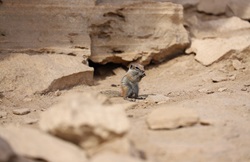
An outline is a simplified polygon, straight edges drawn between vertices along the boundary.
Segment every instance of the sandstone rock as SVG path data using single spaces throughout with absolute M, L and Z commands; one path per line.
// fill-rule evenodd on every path
M 110 152 L 104 152 L 104 153 L 97 155 L 91 159 L 91 162 L 143 162 L 142 160 L 138 159 L 125 155 L 121 155 Z
M 0 89 L 4 91 L 15 91 L 15 94 L 30 95 L 36 93 L 46 93 L 50 91 L 54 91 L 58 89 L 63 89 L 71 87 L 80 84 L 93 84 L 93 69 L 81 63 L 81 59 L 71 56 L 66 56 L 54 54 L 44 55 L 37 55 L 17 54 L 13 54 L 1 61 L 0 62 L 0 69 L 2 69 L 0 72 Z
M 230 10 L 231 11 L 232 11 L 234 15 L 243 19 L 250 20 L 250 5 L 249 1 L 241 0 L 229 0 L 228 6 Z
M 90 149 L 98 146 L 106 142 L 122 137 L 128 131 L 129 127 L 129 122 L 126 116 L 122 106 L 116 105 L 103 105 L 106 98 L 99 94 L 82 93 L 75 93 L 64 97 L 62 101 L 57 104 L 53 106 L 47 111 L 42 114 L 41 119 L 39 124 L 41 129 L 66 140 L 71 141 L 77 144 L 86 149 Z M 99 97 L 102 100 L 98 100 Z
M 113 71 L 115 75 L 117 75 L 122 76 L 126 74 L 126 71 L 122 68 L 120 67 L 113 70 Z
M 160 94 L 157 94 L 153 95 L 148 95 L 146 99 L 146 101 L 158 103 L 163 103 L 167 102 L 170 98 L 164 95 Z
M 9 51 L 24 49 L 34 49 L 34 53 L 41 51 L 57 53 L 74 54 L 78 51 L 82 55 L 90 55 L 90 38 L 88 32 L 89 9 L 91 11 L 95 3 L 95 0 L 76 0 L 72 2 L 64 0 L 59 2 L 58 0 L 54 1 L 48 0 L 27 2 L 29 1 L 15 0 L 10 0 L 2 2 L 1 6 L 1 11 L 0 20 L 1 24 L 0 31 L 0 50 L 11 50 Z M 50 50 L 43 50 L 47 48 L 48 46 Z
M 225 13 L 227 5 L 229 0 L 219 0 L 221 1 L 213 0 L 200 0 L 197 6 L 197 10 L 200 11 L 210 14 L 214 14 L 216 15 Z
M 12 112 L 14 113 L 12 114 L 19 115 L 25 115 L 31 112 L 30 109 L 26 108 L 22 108 L 18 109 L 14 109 Z
M 236 35 L 232 37 L 226 38 L 216 38 L 198 39 L 194 39 L 192 40 L 191 49 L 195 49 L 196 53 L 195 59 L 202 64 L 206 66 L 210 65 L 215 62 L 221 59 L 231 52 L 231 51 L 238 50 L 240 51 L 243 50 L 250 45 L 250 42 L 247 40 L 250 40 L 250 35 L 245 33 L 244 35 Z
M 148 116 L 146 120 L 147 123 L 149 128 L 154 130 L 161 129 L 173 129 L 181 127 L 191 126 L 198 123 L 199 122 L 199 118 L 198 114 L 194 111 L 190 109 L 181 107 L 174 107 L 168 106 L 170 107 L 162 106 L 158 108 L 157 108 L 151 112 Z
M 238 34 L 237 33 L 238 31 L 250 29 L 250 25 L 249 22 L 243 20 L 237 17 L 224 18 L 207 21 L 203 21 L 199 20 L 196 16 L 192 16 L 188 21 L 192 27 L 190 28 L 192 35 L 197 38 L 201 38 L 222 37 L 226 35 L 227 37 L 227 35 L 231 37 Z
M 78 148 L 74 145 L 70 143 L 65 142 L 61 140 L 39 131 L 34 129 L 23 127 L 19 128 L 15 127 L 1 127 L 0 130 L 0 136 L 7 141 L 16 153 L 19 154 L 23 156 L 30 157 L 36 159 L 41 159 L 45 161 L 54 162 L 70 162 L 68 161 L 75 162 L 87 162 L 86 157 L 83 151 Z M 59 155 L 61 156 L 56 156 Z
M 90 28 L 91 32 L 91 55 L 90 59 L 94 62 L 104 64 L 110 62 L 127 64 L 132 61 L 136 60 L 140 63 L 144 65 L 148 64 L 152 61 L 159 62 L 164 60 L 169 55 L 180 53 L 189 45 L 188 35 L 182 24 L 183 14 L 183 8 L 181 5 L 165 2 L 166 3 L 154 2 L 145 2 L 143 3 L 135 3 L 127 5 L 111 5 L 101 5 L 96 9 L 94 17 L 91 22 Z
M 0 111 L 0 118 L 5 118 L 6 117 L 8 113 L 4 111 Z

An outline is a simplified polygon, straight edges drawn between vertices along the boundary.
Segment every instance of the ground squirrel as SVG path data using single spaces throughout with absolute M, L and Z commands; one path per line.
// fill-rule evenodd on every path
M 122 77 L 121 84 L 121 94 L 124 99 L 134 98 L 136 99 L 138 98 L 139 88 L 138 84 L 144 76 L 146 76 L 143 66 L 137 63 L 132 63 L 131 65 L 130 63 L 129 69 L 123 78 Z

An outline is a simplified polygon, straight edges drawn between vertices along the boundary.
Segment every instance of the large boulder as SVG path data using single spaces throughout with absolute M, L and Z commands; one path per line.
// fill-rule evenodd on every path
M 104 64 L 110 62 L 126 64 L 132 61 L 137 61 L 144 65 L 148 64 L 152 61 L 157 62 L 163 61 L 167 56 L 183 52 L 183 50 L 189 45 L 188 34 L 183 25 L 183 9 L 182 5 L 175 4 L 168 2 L 144 2 L 142 3 L 135 3 L 124 5 L 116 5 L 112 6 L 108 5 L 99 5 L 96 9 L 90 25 L 91 45 L 91 55 L 90 59 L 94 62 Z
M 74 145 L 72 144 L 56 138 L 47 134 L 34 129 L 23 127 L 19 127 L 21 128 L 10 126 L 12 127 L 1 127 L 0 130 L 0 136 L 7 141 L 16 153 L 23 156 L 35 159 L 41 159 L 45 161 L 54 162 L 85 162 L 87 161 L 85 153 Z
M 76 85 L 82 84 L 86 84 L 91 85 L 93 82 L 93 68 L 91 68 L 86 65 L 82 64 L 81 59 L 77 57 L 56 54 L 40 55 L 31 55 L 16 53 L 6 57 L 0 61 L 0 89 L 4 92 L 10 91 L 14 91 L 18 94 L 29 95 L 36 93 L 45 93 L 59 89 L 69 88 Z
M 250 45 L 250 34 L 249 36 L 250 30 L 250 24 L 246 21 L 240 19 L 236 17 L 226 18 L 216 20 L 212 20 L 203 22 L 193 16 L 193 20 L 190 20 L 190 24 L 194 27 L 190 29 L 194 37 L 191 44 L 190 48 L 185 51 L 188 53 L 196 53 L 195 59 L 204 65 L 208 66 L 217 61 L 221 59 L 229 54 L 233 51 L 241 51 Z
M 105 143 L 119 139 L 127 133 L 129 129 L 129 122 L 124 111 L 123 107 L 118 105 L 113 105 L 103 104 L 107 102 L 106 97 L 98 94 L 84 93 L 74 93 L 66 96 L 57 104 L 49 108 L 49 110 L 42 114 L 41 119 L 39 124 L 41 129 L 54 135 L 79 145 L 85 149 L 89 150 L 99 146 Z

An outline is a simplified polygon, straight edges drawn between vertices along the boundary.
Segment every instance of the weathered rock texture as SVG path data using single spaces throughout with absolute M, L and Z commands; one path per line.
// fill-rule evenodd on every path
M 25 95 L 28 95 L 36 93 L 45 93 L 50 91 L 54 91 L 58 89 L 63 89 L 72 87 L 72 86 L 85 83 L 86 84 L 93 84 L 93 69 L 81 63 L 81 60 L 76 57 L 56 54 L 46 55 L 36 55 L 18 54 L 14 54 L 0 61 L 0 89 L 4 91 L 14 91 L 19 92 Z
M 16 153 L 21 155 L 24 156 L 36 159 L 41 159 L 45 161 L 54 162 L 70 162 L 68 161 L 75 162 L 87 162 L 86 158 L 85 153 L 74 145 L 70 143 L 64 141 L 34 129 L 24 127 L 20 128 L 14 127 L 1 127 L 0 130 L 0 136 L 7 141 Z
M 72 1 L 62 0 L 36 0 L 30 1 L 24 0 L 8 0 L 6 1 L 1 1 L 0 8 L 0 50 L 38 49 L 42 49 L 48 47 L 57 48 L 59 53 L 63 51 L 66 48 L 79 51 L 83 54 L 90 55 L 90 39 L 87 30 L 88 12 L 94 5 L 94 0 L 76 0 Z
M 183 14 L 183 7 L 180 5 L 166 2 L 166 3 L 155 2 L 155 3 L 146 2 L 144 3 L 137 3 L 120 6 L 98 6 L 90 28 L 91 42 L 91 55 L 90 59 L 94 62 L 104 64 L 110 62 L 127 64 L 132 61 L 138 61 L 143 64 L 148 64 L 152 61 L 160 62 L 170 55 L 183 52 L 189 43 L 188 35 L 182 24 Z
M 246 21 L 244 21 L 236 17 L 226 18 L 217 20 L 213 20 L 204 22 L 198 20 L 197 18 L 193 17 L 193 20 L 190 20 L 191 24 L 193 24 L 193 28 L 191 29 L 191 33 L 196 37 L 192 39 L 192 43 L 190 48 L 185 52 L 190 53 L 196 53 L 195 59 L 200 62 L 204 65 L 210 65 L 231 53 L 231 52 L 236 50 L 241 51 L 250 45 L 250 34 L 249 36 L 250 30 L 250 24 Z
M 86 93 L 84 94 L 78 93 L 74 94 L 71 94 L 65 97 L 64 100 L 53 106 L 41 116 L 40 125 L 41 129 L 64 139 L 75 143 L 86 149 L 91 149 L 104 143 L 113 140 L 118 139 L 126 134 L 129 128 L 129 122 L 124 111 L 122 106 L 114 105 L 103 105 L 107 98 L 101 95 Z

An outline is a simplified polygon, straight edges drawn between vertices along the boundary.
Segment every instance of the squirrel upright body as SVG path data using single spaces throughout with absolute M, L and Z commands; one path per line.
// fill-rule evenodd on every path
M 124 99 L 133 98 L 138 98 L 139 92 L 139 87 L 138 83 L 140 82 L 142 78 L 146 76 L 145 74 L 144 67 L 141 65 L 136 63 L 132 63 L 131 65 L 130 63 L 129 69 L 123 78 L 122 77 L 121 84 L 121 94 Z

